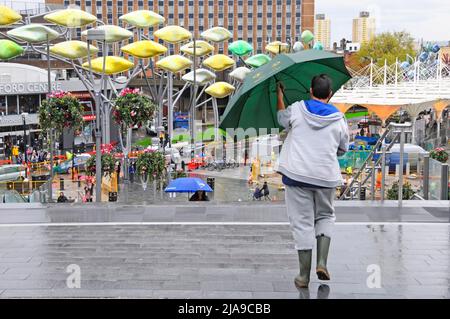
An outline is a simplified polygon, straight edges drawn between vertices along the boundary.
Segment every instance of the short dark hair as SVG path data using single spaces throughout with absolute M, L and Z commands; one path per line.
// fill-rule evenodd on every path
M 332 91 L 332 81 L 329 76 L 325 74 L 321 74 L 316 76 L 312 79 L 311 86 L 313 96 L 320 99 L 325 99 L 329 97 Z

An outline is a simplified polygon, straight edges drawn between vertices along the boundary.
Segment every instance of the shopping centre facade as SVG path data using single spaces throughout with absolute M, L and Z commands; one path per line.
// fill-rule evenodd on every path
M 0 63 L 0 143 L 4 143 L 7 140 L 14 144 L 21 143 L 23 140 L 24 131 L 27 136 L 27 145 L 32 146 L 40 140 L 38 114 L 39 107 L 49 91 L 48 88 L 48 74 L 47 70 L 25 64 L 11 63 Z M 56 75 L 51 72 L 51 81 L 52 91 L 59 90 L 70 92 L 79 98 L 85 106 L 85 117 L 86 121 L 92 120 L 92 102 L 91 97 L 81 81 L 75 78 L 67 80 L 57 80 Z M 83 136 L 77 139 L 79 143 L 83 142 L 87 144 L 92 142 L 90 125 L 86 125 L 86 129 Z M 71 142 L 68 140 L 62 143 L 73 145 L 73 137 Z M 4 151 L 0 145 L 0 157 Z

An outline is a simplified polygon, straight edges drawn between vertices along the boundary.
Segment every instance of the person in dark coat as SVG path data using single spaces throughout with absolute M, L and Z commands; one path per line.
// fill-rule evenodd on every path
M 190 201 L 209 201 L 209 198 L 207 196 L 205 191 L 196 191 L 193 196 L 188 200 Z
M 261 189 L 264 199 L 266 199 L 271 200 L 269 195 L 270 195 L 269 187 L 268 186 L 267 182 L 264 182 L 262 190 Z
M 57 200 L 58 203 L 64 203 L 68 202 L 68 200 L 66 196 L 65 196 L 63 192 L 60 192 L 60 194 Z

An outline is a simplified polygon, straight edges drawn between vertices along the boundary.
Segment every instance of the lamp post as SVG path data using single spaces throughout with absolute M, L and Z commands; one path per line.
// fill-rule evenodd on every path
M 24 112 L 24 113 L 20 114 L 22 115 L 23 127 L 23 137 L 24 153 L 25 167 L 26 165 L 25 172 L 25 176 L 28 176 L 28 171 L 27 173 L 28 166 L 27 168 L 28 163 L 27 150 L 27 145 L 26 126 L 26 116 L 29 114 Z
M 101 185 L 102 181 L 101 164 L 101 136 L 102 138 L 101 129 L 101 114 L 100 109 L 102 106 L 101 92 L 102 88 L 96 89 L 92 71 L 91 58 L 88 54 L 88 59 L 94 93 L 96 109 L 96 117 L 95 121 L 96 125 L 95 131 L 96 143 L 96 201 L 97 203 L 101 202 Z M 88 52 L 90 52 L 90 45 L 89 41 L 102 41 L 103 57 L 104 61 L 103 66 L 103 71 L 101 81 L 100 83 L 103 84 L 106 64 L 106 34 L 104 30 L 98 30 L 92 29 L 88 31 L 87 40 Z
M 54 155 L 53 140 L 54 130 L 50 129 L 48 140 L 50 150 L 50 180 L 48 192 L 49 197 L 49 201 L 52 202 L 53 194 L 53 185 L 54 173 L 53 169 L 54 165 Z M 47 33 L 47 39 L 46 43 L 47 49 L 47 69 L 48 91 L 48 95 L 50 95 L 52 90 L 51 85 L 51 72 L 50 51 L 50 47 L 49 36 Z

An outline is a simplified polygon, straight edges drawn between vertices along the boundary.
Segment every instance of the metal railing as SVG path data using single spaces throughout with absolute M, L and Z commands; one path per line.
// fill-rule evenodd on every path
M 387 156 L 397 140 L 400 140 L 400 157 L 398 167 L 399 186 L 398 193 L 398 199 L 399 207 L 402 206 L 403 197 L 405 157 L 405 148 L 406 134 L 411 132 L 411 124 L 407 123 L 403 124 L 391 123 L 387 128 L 361 167 L 352 178 L 352 182 L 343 191 L 340 196 L 340 200 L 351 200 L 355 199 L 355 195 L 360 194 L 363 187 L 370 181 L 371 193 L 371 200 L 375 200 L 376 182 L 376 174 L 381 168 L 381 186 L 380 184 L 381 201 L 385 201 L 386 171 L 386 167 Z M 448 164 L 441 163 L 430 158 L 429 153 L 421 154 L 420 159 L 422 163 L 420 170 L 418 162 L 417 172 L 421 171 L 422 185 L 420 194 L 416 194 L 414 199 L 427 200 L 449 200 L 449 169 Z M 387 136 L 393 134 L 393 138 L 387 146 L 383 144 Z M 361 178 L 364 172 L 368 174 L 363 178 Z M 376 155 L 381 155 L 376 159 Z
M 391 131 L 392 125 L 391 123 L 386 129 L 376 144 L 373 148 L 369 155 L 363 163 L 361 167 L 357 172 L 355 176 L 352 176 L 352 181 L 341 195 L 340 198 L 342 201 L 347 196 L 349 191 L 354 187 L 355 183 L 359 183 L 359 190 L 367 182 L 371 175 L 368 175 L 364 181 L 360 183 L 358 181 L 363 172 L 367 170 L 368 165 L 374 157 L 377 151 L 382 145 L 383 142 Z M 398 136 L 395 137 L 382 156 L 379 160 L 385 159 L 386 152 L 389 152 Z M 378 160 L 376 165 L 379 164 Z

